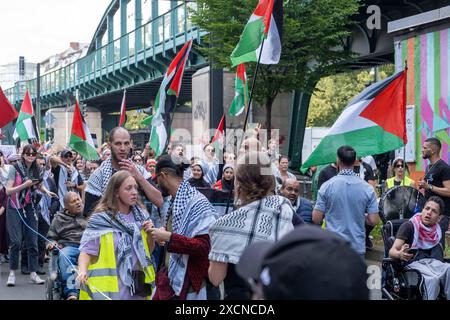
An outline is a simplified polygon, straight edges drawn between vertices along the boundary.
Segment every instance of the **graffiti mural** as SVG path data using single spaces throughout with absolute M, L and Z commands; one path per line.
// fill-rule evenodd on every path
M 450 57 L 450 29 L 443 30 L 420 35 L 403 40 L 396 45 L 396 63 L 397 69 L 402 68 L 406 62 L 408 68 L 407 79 L 407 105 L 414 105 L 416 110 L 416 152 L 417 170 L 423 171 L 426 165 L 421 156 L 421 146 L 424 140 L 429 137 L 434 136 L 440 139 L 443 145 L 442 154 L 442 158 L 448 163 L 450 156 L 450 112 L 449 108 L 450 94 L 450 64 L 448 60 Z

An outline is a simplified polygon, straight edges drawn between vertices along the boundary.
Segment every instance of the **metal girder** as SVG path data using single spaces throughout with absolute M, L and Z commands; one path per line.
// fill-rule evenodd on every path
M 120 70 L 116 70 L 110 75 L 119 79 L 126 84 L 128 84 L 132 82 L 132 79 L 128 77 L 129 76 L 123 73 L 123 69 L 118 69 Z

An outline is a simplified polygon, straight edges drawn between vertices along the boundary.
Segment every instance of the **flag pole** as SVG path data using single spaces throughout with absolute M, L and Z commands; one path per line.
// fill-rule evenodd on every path
M 244 122 L 243 131 L 243 135 L 242 135 L 240 144 L 238 150 L 240 150 L 245 134 L 247 127 L 249 116 L 250 111 L 253 98 L 254 90 L 258 73 L 263 50 L 265 41 L 265 39 L 264 38 L 261 44 L 261 48 L 257 63 L 256 68 L 253 79 L 252 80 L 252 86 L 250 95 L 248 103 L 248 107 L 246 111 L 246 116 Z
M 406 170 L 406 143 L 403 148 L 403 180 L 401 184 L 401 185 L 405 186 Z M 401 209 L 399 213 L 399 218 L 402 219 L 404 218 L 404 211 L 406 204 L 406 200 L 404 196 L 403 199 L 403 204 Z M 408 69 L 407 64 L 407 60 L 405 60 L 405 66 L 404 70 L 405 74 L 405 78 L 407 75 L 407 71 Z M 404 122 L 405 120 L 405 127 L 406 125 L 406 98 L 405 101 L 405 117 Z M 406 82 L 408 81 L 405 81 L 405 86 L 404 91 L 406 96 Z
M 402 183 L 404 187 L 405 186 L 406 170 L 406 143 L 403 148 L 403 179 Z M 405 60 L 405 66 L 404 70 L 405 74 L 405 77 L 407 77 L 407 72 L 408 68 L 407 64 L 407 60 Z M 405 99 L 405 120 L 404 118 L 405 124 L 405 128 L 406 126 L 406 104 L 407 104 Z M 405 88 L 406 86 L 406 82 L 408 81 L 405 81 Z M 406 87 L 405 89 L 405 95 L 406 93 Z

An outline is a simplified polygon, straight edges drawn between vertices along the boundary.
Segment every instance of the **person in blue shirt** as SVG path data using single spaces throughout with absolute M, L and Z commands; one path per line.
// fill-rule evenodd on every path
M 313 213 L 313 222 L 320 225 L 325 217 L 326 229 L 339 234 L 350 243 L 351 246 L 363 259 L 366 251 L 365 240 L 365 223 L 374 226 L 379 222 L 378 209 L 378 205 L 373 187 L 360 178 L 354 171 L 354 165 L 356 158 L 356 152 L 351 146 L 342 146 L 337 151 L 337 163 L 339 170 L 338 175 L 332 178 L 323 184 L 320 189 Z

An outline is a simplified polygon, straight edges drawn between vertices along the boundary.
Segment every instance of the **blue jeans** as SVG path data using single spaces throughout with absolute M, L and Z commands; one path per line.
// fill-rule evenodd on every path
M 59 256 L 58 263 L 62 279 L 63 295 L 67 298 L 70 294 L 79 296 L 79 289 L 76 288 L 75 282 L 77 275 L 73 270 L 72 266 L 67 259 L 68 258 L 72 264 L 76 267 L 78 263 L 78 259 L 80 252 L 78 247 L 72 246 L 66 246 L 60 251 Z

